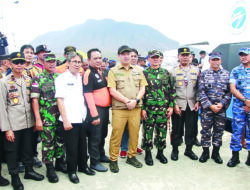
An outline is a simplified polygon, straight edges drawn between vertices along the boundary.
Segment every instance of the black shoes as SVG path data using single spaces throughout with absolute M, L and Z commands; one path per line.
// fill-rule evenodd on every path
M 145 161 L 146 165 L 152 166 L 154 163 L 153 162 L 152 155 L 150 150 L 146 150 L 145 153 Z
M 87 166 L 86 167 L 82 169 L 78 169 L 79 172 L 84 173 L 87 175 L 92 176 L 96 174 L 95 171 L 94 171 Z
M 52 163 L 50 164 L 46 164 L 47 170 L 46 176 L 47 176 L 49 182 L 52 183 L 56 183 L 60 180 L 59 179 L 55 171 L 55 169 Z
M 55 168 L 56 171 L 61 171 L 63 173 L 67 173 L 67 165 L 64 161 L 64 158 L 62 157 L 58 159 L 56 159 Z
M 3 177 L 2 177 L 0 173 L 0 186 L 5 186 L 9 185 L 9 181 Z
M 159 150 L 159 148 L 156 156 L 156 160 L 157 158 L 161 163 L 166 164 L 168 163 L 168 161 L 166 157 L 164 156 L 163 151 L 164 150 Z
M 176 151 L 172 150 L 171 156 L 171 160 L 176 161 L 178 160 L 178 155 L 179 151 Z
M 171 155 L 171 160 L 176 161 L 178 160 L 178 153 L 179 155 L 178 147 L 173 146 L 173 149 Z
M 187 149 L 184 153 L 184 155 L 188 157 L 192 160 L 198 160 L 198 158 L 196 154 L 191 150 L 187 151 Z
M 213 149 L 211 158 L 216 162 L 214 163 L 222 164 L 223 162 L 223 161 L 220 156 L 219 151 L 220 147 L 218 147 L 214 146 Z
M 24 188 L 23 184 L 22 183 L 18 174 L 13 174 L 15 175 L 11 175 L 11 184 L 14 190 L 23 190 Z
M 68 175 L 71 182 L 75 184 L 79 183 L 79 179 L 77 175 L 75 174 L 77 173 L 69 173 Z
M 119 171 L 119 169 L 117 161 L 110 161 L 109 168 L 110 166 L 110 171 L 114 173 L 118 173 Z
M 203 163 L 208 162 L 206 161 L 210 158 L 209 151 L 209 147 L 203 147 L 203 151 L 202 154 L 199 159 L 199 162 Z
M 247 159 L 245 163 L 247 166 L 250 166 L 250 151 L 248 151 L 248 155 Z
M 227 164 L 228 167 L 234 167 L 238 164 L 240 163 L 239 156 L 239 151 L 235 152 L 237 151 L 232 151 L 232 157 Z
M 44 178 L 44 176 L 34 171 L 32 167 L 27 167 L 26 166 L 25 171 L 24 179 L 31 179 L 37 181 L 42 181 Z

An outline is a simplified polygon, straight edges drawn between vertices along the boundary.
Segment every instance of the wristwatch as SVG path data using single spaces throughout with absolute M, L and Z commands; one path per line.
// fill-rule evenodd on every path
M 140 103 L 140 99 L 136 98 L 136 104 L 139 104 Z
M 245 97 L 243 100 L 244 105 L 247 99 Z

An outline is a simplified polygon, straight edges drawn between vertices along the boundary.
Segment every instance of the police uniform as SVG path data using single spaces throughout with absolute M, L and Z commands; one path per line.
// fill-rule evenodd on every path
M 222 137 L 225 125 L 226 115 L 226 111 L 229 106 L 231 100 L 231 96 L 229 84 L 229 72 L 223 69 L 219 69 L 218 71 L 214 71 L 210 68 L 211 69 L 205 71 L 201 73 L 199 81 L 199 94 L 201 105 L 201 123 L 202 127 L 201 134 L 201 145 L 204 147 L 209 147 L 211 144 L 211 135 L 213 141 L 213 145 L 218 147 L 222 145 Z M 215 114 L 209 107 L 216 104 L 220 102 L 223 106 L 222 110 Z M 213 126 L 213 136 L 211 130 Z
M 21 75 L 20 79 L 15 77 L 13 73 L 0 80 L 0 107 L 1 121 L 2 131 L 13 131 L 14 135 L 14 142 L 11 142 L 5 139 L 5 144 L 4 146 L 6 151 L 7 163 L 9 172 L 12 177 L 12 185 L 23 186 L 20 181 L 18 174 L 18 154 L 21 154 L 22 161 L 25 167 L 25 179 L 33 179 L 38 181 L 43 180 L 43 176 L 34 172 L 33 167 L 33 150 L 32 152 L 33 136 L 34 116 L 31 107 L 30 93 L 31 79 L 27 76 Z M 10 55 L 12 62 L 20 63 L 25 61 L 23 53 L 15 52 Z
M 90 112 L 88 120 L 90 123 L 95 120 L 99 118 L 101 122 L 97 125 L 90 124 L 88 139 L 89 152 L 90 156 L 91 167 L 95 166 L 98 162 L 106 157 L 104 147 L 105 143 L 105 139 L 107 136 L 108 131 L 109 113 L 109 107 L 111 102 L 111 98 L 109 92 L 107 88 L 107 83 L 106 79 L 103 75 L 100 70 L 97 70 L 90 66 L 89 65 L 89 69 L 85 73 L 83 79 L 83 90 L 88 106 Z
M 184 137 L 185 137 L 186 150 L 184 154 L 189 153 L 193 155 L 187 157 L 193 157 L 190 159 L 198 159 L 196 155 L 192 152 L 192 148 L 194 141 L 194 131 L 197 124 L 198 112 L 194 110 L 195 104 L 199 101 L 198 94 L 198 78 L 199 72 L 198 68 L 194 66 L 189 64 L 185 70 L 181 65 L 181 64 L 173 68 L 172 73 L 176 90 L 176 104 L 180 107 L 181 111 L 181 116 L 173 112 L 172 117 L 172 124 L 171 143 L 173 147 L 171 158 L 173 160 L 178 160 L 178 150 L 179 142 L 182 137 L 182 132 L 185 123 L 185 133 Z M 189 48 L 179 48 L 178 51 L 179 54 L 190 54 Z

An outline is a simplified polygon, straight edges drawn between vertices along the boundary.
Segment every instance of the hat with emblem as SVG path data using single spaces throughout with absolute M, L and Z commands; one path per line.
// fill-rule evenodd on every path
M 161 56 L 161 52 L 158 50 L 152 50 L 148 52 L 148 57 L 151 57 L 149 58 L 156 56 L 160 57 Z
M 123 53 L 126 52 L 131 52 L 131 48 L 129 46 L 125 45 L 124 45 L 120 47 L 119 47 L 118 51 L 118 55 Z
M 47 61 L 56 60 L 56 55 L 53 53 L 45 53 L 43 56 L 44 61 L 49 62 Z
M 41 51 L 46 51 L 44 52 L 48 53 L 52 51 L 48 50 L 46 45 L 40 45 L 36 47 L 36 51 L 35 54 L 37 54 Z
M 25 59 L 25 58 L 24 54 L 21 52 L 14 52 L 10 54 L 10 58 L 13 63 L 18 63 L 27 61 Z
M 190 54 L 191 52 L 189 48 L 187 47 L 182 47 L 184 48 L 179 48 L 178 50 L 178 54 Z
M 222 52 L 218 52 L 214 51 L 210 53 L 209 54 L 209 59 L 215 59 L 218 58 L 216 59 L 221 59 L 222 54 L 220 53 Z
M 66 46 L 64 49 L 64 54 L 66 55 L 71 52 L 76 52 L 76 48 L 73 46 Z
M 250 54 L 250 48 L 246 47 L 242 47 L 242 49 L 241 47 L 238 54 L 241 55 L 242 53 L 247 55 Z

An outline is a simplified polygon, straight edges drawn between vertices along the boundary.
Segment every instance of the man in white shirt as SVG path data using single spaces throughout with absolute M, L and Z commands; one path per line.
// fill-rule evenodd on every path
M 86 132 L 86 126 L 85 119 L 87 114 L 87 110 L 84 99 L 83 93 L 82 82 L 82 78 L 79 73 L 83 60 L 81 55 L 75 52 L 71 52 L 67 57 L 68 61 L 68 70 L 64 73 L 57 77 L 55 81 L 56 92 L 55 96 L 57 99 L 58 106 L 60 114 L 59 120 L 59 124 L 64 128 L 64 133 L 66 149 L 67 161 L 68 172 L 69 178 L 72 183 L 79 183 L 79 179 L 76 174 L 77 166 L 79 172 L 87 173 L 85 174 L 89 175 L 93 175 L 96 173 L 88 167 L 87 162 L 87 155 Z

